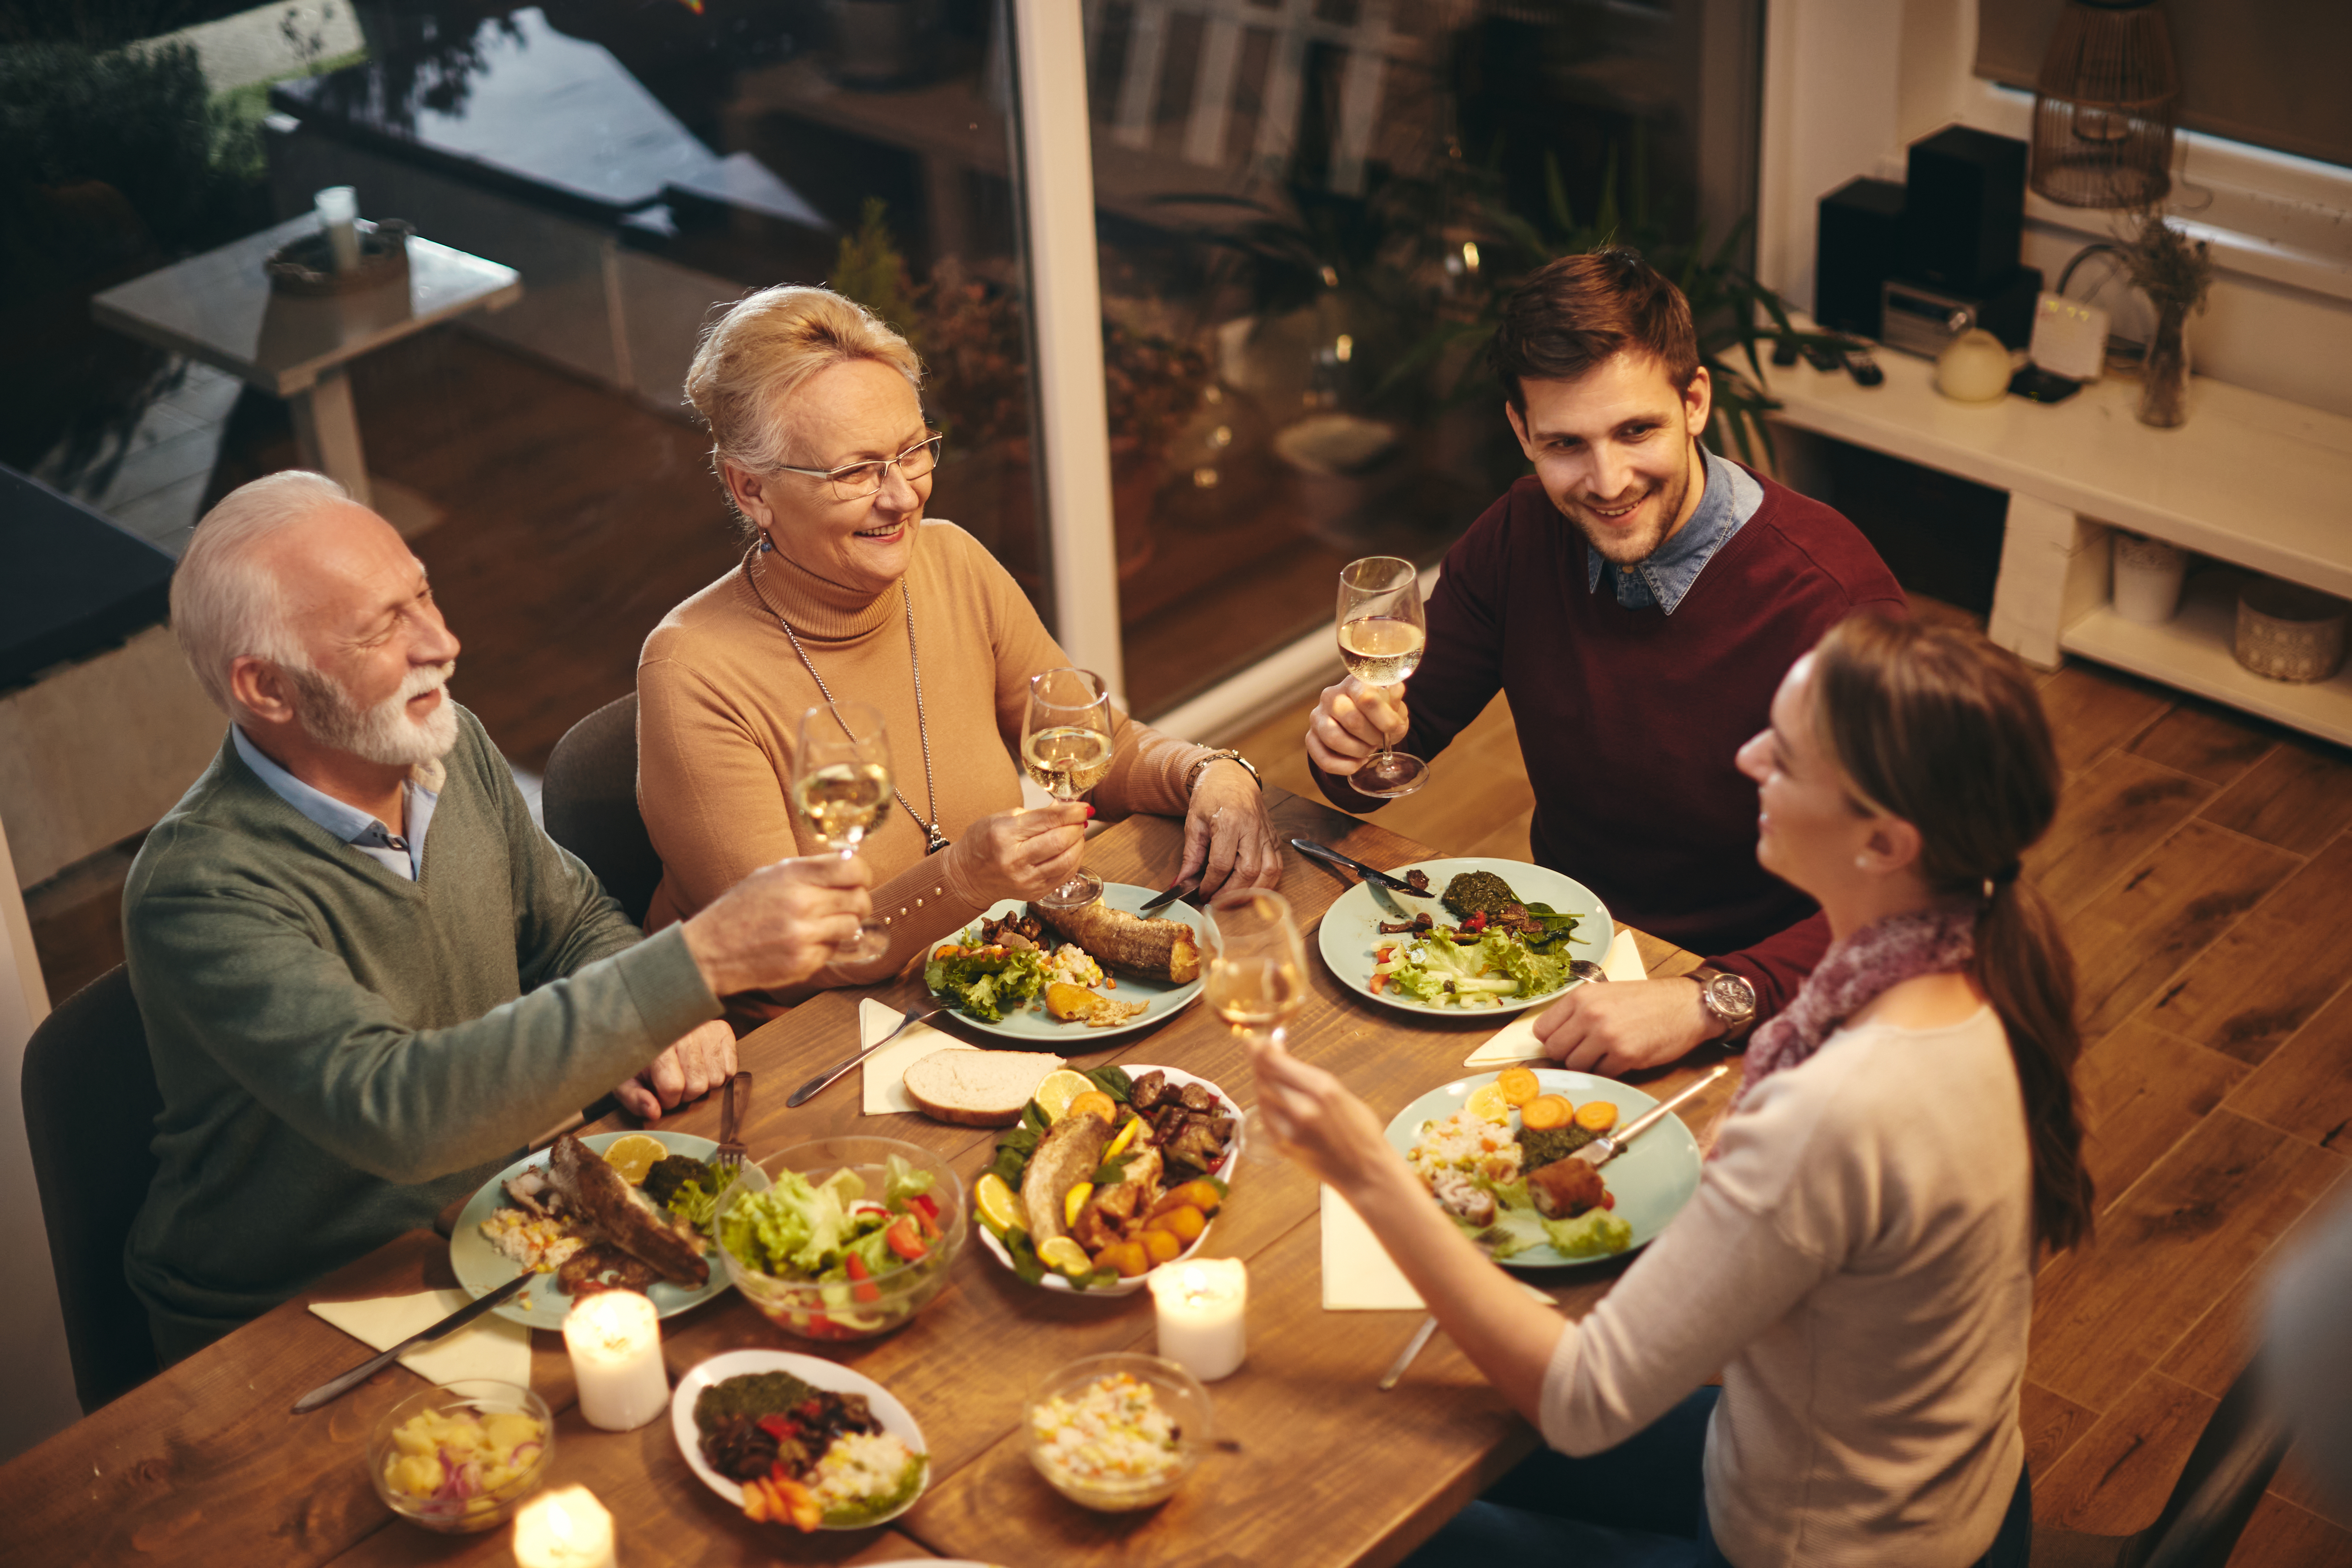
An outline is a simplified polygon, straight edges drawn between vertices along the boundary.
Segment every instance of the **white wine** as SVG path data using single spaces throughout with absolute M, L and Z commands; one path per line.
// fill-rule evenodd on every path
M 795 802 L 820 841 L 837 848 L 857 845 L 887 809 L 890 795 L 889 770 L 876 763 L 837 763 L 820 767 L 795 782 Z
M 1339 642 L 1344 664 L 1356 678 L 1369 687 L 1395 686 L 1413 674 L 1421 660 L 1426 637 L 1423 628 L 1402 619 L 1386 616 L 1368 616 L 1348 621 L 1340 629 Z
M 1266 958 L 1222 958 L 1213 962 L 1204 989 L 1212 1009 L 1230 1025 L 1241 1028 L 1266 1028 L 1286 1023 L 1302 1006 L 1307 992 L 1298 969 L 1290 963 Z
M 1057 800 L 1070 801 L 1101 783 L 1109 771 L 1112 758 L 1111 739 L 1100 731 L 1078 725 L 1042 729 L 1026 738 L 1023 761 L 1027 776 Z

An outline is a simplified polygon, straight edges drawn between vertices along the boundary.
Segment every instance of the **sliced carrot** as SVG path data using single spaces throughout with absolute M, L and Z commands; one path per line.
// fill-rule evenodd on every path
M 1619 1118 L 1619 1107 L 1605 1100 L 1596 1100 L 1583 1104 L 1576 1109 L 1573 1118 L 1577 1126 L 1596 1133 L 1606 1133 L 1616 1125 Z
M 1545 1094 L 1528 1101 L 1521 1109 L 1522 1124 L 1528 1129 L 1537 1131 L 1558 1129 L 1567 1125 L 1573 1112 L 1571 1103 L 1560 1096 Z
M 1516 1067 L 1506 1069 L 1498 1075 L 1496 1082 L 1507 1103 L 1522 1108 L 1540 1093 L 1539 1082 L 1534 1070 L 1522 1067 Z

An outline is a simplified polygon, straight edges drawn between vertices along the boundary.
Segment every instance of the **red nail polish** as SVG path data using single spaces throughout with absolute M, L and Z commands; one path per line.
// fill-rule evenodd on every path
M 1084 804 L 1084 809 L 1087 817 L 1090 821 L 1096 814 L 1095 808 L 1089 804 Z

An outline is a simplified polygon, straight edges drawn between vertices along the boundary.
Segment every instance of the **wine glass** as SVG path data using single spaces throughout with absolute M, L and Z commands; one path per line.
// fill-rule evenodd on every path
M 1113 757 L 1112 719 L 1108 696 L 1099 678 L 1089 671 L 1066 668 L 1048 670 L 1032 677 L 1022 744 L 1022 763 L 1029 778 L 1057 801 L 1074 802 L 1107 777 Z M 1032 901 L 1049 909 L 1075 909 L 1092 903 L 1102 895 L 1101 879 L 1081 869 L 1065 883 Z
M 1426 623 L 1416 568 L 1409 562 L 1396 557 L 1368 557 L 1350 563 L 1340 574 L 1337 615 L 1339 643 L 1343 662 L 1359 681 L 1370 688 L 1401 686 L 1419 667 L 1426 639 Z M 1348 782 L 1361 795 L 1392 799 L 1416 792 L 1426 783 L 1428 769 L 1424 761 L 1384 746 L 1362 763 Z
M 892 765 L 885 720 L 876 709 L 863 702 L 844 701 L 806 708 L 801 721 L 792 788 L 793 803 L 816 839 L 845 859 L 853 858 L 889 808 L 892 792 Z M 836 948 L 837 959 L 857 962 L 879 958 L 888 950 L 887 931 L 878 919 L 862 921 L 856 937 Z
M 1260 890 L 1220 896 L 1212 905 L 1213 919 L 1203 923 L 1204 994 L 1212 1009 L 1245 1042 L 1257 1037 L 1277 1046 L 1284 1044 L 1286 1026 L 1304 1003 L 1307 993 L 1302 943 L 1287 902 L 1277 892 Z

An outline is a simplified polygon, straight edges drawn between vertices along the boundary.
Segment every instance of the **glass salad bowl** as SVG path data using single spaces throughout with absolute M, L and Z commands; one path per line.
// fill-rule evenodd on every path
M 724 1267 L 736 1288 L 773 1322 L 792 1334 L 815 1341 L 846 1341 L 875 1337 L 902 1327 L 943 1289 L 968 1228 L 966 1192 L 957 1173 L 933 1152 L 901 1141 L 868 1136 L 835 1136 L 791 1146 L 758 1163 L 722 1197 L 717 1222 Z M 794 1251 L 814 1252 L 839 1259 L 814 1278 L 793 1262 Z M 845 1256 L 838 1241 L 845 1229 L 853 1240 Z
M 379 1497 L 397 1514 L 438 1532 L 460 1533 L 486 1531 L 503 1524 L 546 1478 L 554 1443 L 553 1422 L 546 1402 L 527 1386 L 478 1378 L 426 1389 L 397 1403 L 375 1424 L 366 1447 L 368 1469 Z
M 1177 1490 L 1214 1441 L 1211 1399 L 1202 1384 L 1179 1363 L 1155 1355 L 1118 1352 L 1072 1361 L 1040 1383 L 1024 1407 L 1024 1447 L 1034 1468 L 1055 1489 L 1079 1505 L 1103 1512 L 1132 1511 L 1159 1505 Z

